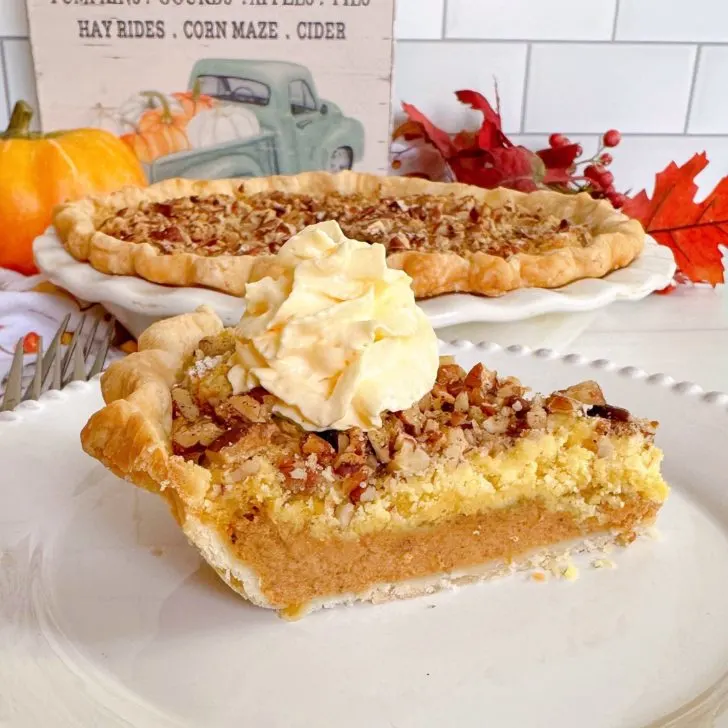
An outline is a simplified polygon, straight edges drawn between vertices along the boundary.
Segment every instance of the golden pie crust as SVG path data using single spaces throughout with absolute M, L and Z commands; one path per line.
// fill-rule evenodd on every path
M 504 569 L 528 551 L 587 536 L 633 539 L 636 530 L 653 521 L 668 491 L 659 473 L 660 451 L 652 445 L 656 423 L 632 418 L 628 411 L 607 405 L 597 384 L 586 382 L 545 398 L 528 398 L 517 379 L 497 377 L 478 364 L 467 375 L 453 363 L 444 362 L 431 392 L 410 410 L 388 414 L 380 431 L 304 434 L 294 422 L 261 414 L 266 394 L 254 401 L 235 401 L 217 370 L 227 335 L 219 318 L 208 307 L 152 325 L 139 339 L 139 351 L 112 365 L 101 379 L 106 406 L 92 416 L 80 435 L 84 450 L 118 475 L 165 498 L 188 539 L 233 589 L 254 603 L 294 616 L 311 607 L 363 599 L 376 600 L 414 596 L 453 583 L 484 578 L 497 561 Z M 301 450 L 295 463 L 285 451 L 292 443 Z M 180 389 L 193 394 L 193 400 L 177 397 Z M 245 424 L 229 418 L 235 408 Z M 394 419 L 405 426 L 393 435 Z M 474 437 L 463 436 L 465 426 L 472 429 Z
M 597 278 L 630 264 L 644 248 L 644 232 L 640 224 L 615 210 L 606 200 L 595 200 L 587 194 L 568 195 L 552 191 L 526 193 L 500 188 L 491 190 L 455 183 L 443 183 L 404 177 L 385 177 L 345 171 L 340 173 L 310 172 L 292 176 L 202 181 L 172 178 L 145 188 L 125 188 L 113 194 L 60 205 L 53 220 L 63 244 L 74 257 L 107 274 L 134 275 L 158 283 L 175 286 L 204 286 L 234 295 L 243 295 L 247 281 L 261 279 L 270 269 L 275 249 L 300 228 L 282 221 L 262 219 L 261 227 L 277 226 L 272 249 L 258 239 L 256 229 L 246 231 L 237 212 L 230 212 L 229 226 L 219 214 L 215 225 L 222 241 L 212 240 L 212 248 L 202 249 L 175 230 L 176 241 L 132 240 L 116 236 L 115 218 L 154 206 L 164 211 L 170 201 L 186 202 L 189 215 L 199 214 L 204 224 L 214 207 L 203 202 L 218 195 L 222 205 L 252 198 L 268 202 L 266 212 L 288 196 L 299 209 L 291 219 L 308 224 L 335 214 L 347 236 L 386 244 L 389 266 L 405 270 L 412 277 L 415 294 L 419 299 L 457 291 L 495 297 L 515 289 L 531 287 L 556 288 L 582 278 Z M 238 248 L 239 254 L 225 254 L 225 247 Z M 141 236 L 142 226 L 131 235 Z M 296 196 L 314 197 L 313 202 Z

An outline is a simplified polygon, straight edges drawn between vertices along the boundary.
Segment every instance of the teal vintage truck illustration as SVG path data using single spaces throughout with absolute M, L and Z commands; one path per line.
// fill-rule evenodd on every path
M 187 130 L 193 150 L 171 154 L 154 161 L 147 169 L 150 182 L 174 177 L 213 178 L 293 174 L 301 171 L 322 169 L 332 171 L 348 169 L 362 157 L 364 146 L 364 127 L 358 120 L 345 116 L 336 104 L 319 97 L 310 71 L 303 65 L 282 61 L 208 59 L 198 61 L 191 72 L 189 87 L 217 100 L 215 108 L 201 113 L 190 121 Z

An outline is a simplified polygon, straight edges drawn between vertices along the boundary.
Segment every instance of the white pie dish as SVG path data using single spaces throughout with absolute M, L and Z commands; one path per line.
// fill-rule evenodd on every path
M 674 275 L 675 265 L 672 252 L 648 238 L 645 250 L 630 266 L 599 279 L 580 280 L 558 289 L 527 289 L 510 292 L 499 298 L 488 298 L 465 294 L 451 294 L 419 302 L 435 329 L 467 323 L 509 324 L 480 332 L 500 341 L 506 329 L 508 341 L 523 340 L 513 323 L 551 314 L 566 314 L 593 311 L 618 300 L 638 300 L 667 285 Z M 201 288 L 178 288 L 152 283 L 137 277 L 108 275 L 96 271 L 89 264 L 77 261 L 64 249 L 53 228 L 34 241 L 34 255 L 39 268 L 51 281 L 85 301 L 102 303 L 136 337 L 155 320 L 190 311 L 203 303 L 213 307 L 227 325 L 238 322 L 243 309 L 242 300 L 230 295 Z M 534 336 L 528 335 L 527 341 L 532 344 Z M 564 326 L 560 319 L 554 325 Z
M 697 385 L 581 357 L 464 342 L 443 347 L 467 366 L 478 360 L 546 391 L 586 378 L 597 378 L 611 402 L 662 421 L 657 440 L 666 453 L 664 473 L 674 489 L 658 520 L 659 539 L 644 539 L 613 555 L 617 569 L 593 569 L 584 561 L 577 582 L 551 580 L 542 584 L 521 575 L 413 600 L 376 606 L 362 605 L 318 613 L 292 625 L 249 605 L 225 587 L 185 541 L 162 501 L 116 478 L 80 451 L 78 431 L 101 402 L 97 383 L 78 383 L 0 416 L 0 457 L 8 474 L 0 491 L 0 640 L 0 680 L 7 727 L 89 725 L 150 727 L 239 725 L 242 714 L 250 726 L 339 728 L 469 726 L 593 728 L 612 726 L 726 726 L 719 716 L 728 705 L 728 585 L 728 503 L 724 496 L 728 458 L 723 436 L 728 425 L 728 395 L 703 392 Z

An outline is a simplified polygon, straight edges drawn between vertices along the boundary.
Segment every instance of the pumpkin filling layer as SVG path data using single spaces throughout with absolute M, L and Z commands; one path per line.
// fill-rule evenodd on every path
M 458 198 L 450 195 L 415 195 L 399 197 L 373 197 L 360 194 L 346 195 L 331 193 L 323 197 L 277 192 L 246 195 L 241 187 L 236 195 L 191 196 L 160 202 L 151 202 L 120 210 L 102 222 L 99 231 L 124 241 L 151 244 L 164 254 L 191 252 L 204 256 L 274 254 L 291 237 L 308 226 L 329 219 L 337 220 L 346 236 L 369 243 L 380 243 L 391 253 L 408 250 L 429 252 L 484 253 L 504 257 L 520 253 L 536 254 L 567 247 L 586 247 L 593 240 L 589 226 L 542 211 L 531 211 L 509 204 L 495 209 L 471 197 Z
M 216 532 L 229 561 L 212 560 L 217 569 L 232 570 L 235 563 L 256 572 L 262 593 L 276 607 L 287 607 L 319 597 L 363 591 L 367 586 L 447 571 L 496 559 L 510 559 L 529 550 L 585 534 L 614 530 L 629 539 L 637 527 L 652 520 L 668 492 L 659 470 L 662 453 L 652 444 L 656 423 L 633 418 L 626 410 L 606 404 L 599 386 L 589 381 L 549 396 L 532 395 L 514 377 L 502 378 L 478 364 L 467 372 L 451 360 L 442 359 L 433 389 L 408 410 L 383 413 L 381 427 L 363 432 L 360 428 L 311 432 L 272 411 L 275 399 L 261 387 L 235 395 L 227 378 L 234 358 L 234 337 L 230 330 L 202 340 L 172 391 L 174 452 L 205 467 L 211 473 L 207 496 L 196 518 Z

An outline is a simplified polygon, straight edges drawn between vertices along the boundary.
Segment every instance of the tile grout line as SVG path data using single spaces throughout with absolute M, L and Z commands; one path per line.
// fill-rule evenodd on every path
M 527 99 L 530 77 L 530 71 L 532 48 L 532 44 L 528 43 L 526 48 L 525 69 L 523 87 L 522 98 L 521 119 L 520 124 L 521 134 L 525 133 L 526 127 L 526 111 Z
M 447 38 L 447 26 L 448 4 L 448 0 L 443 0 L 442 14 L 441 29 L 441 39 L 444 40 Z
M 441 38 L 398 38 L 396 42 L 405 43 L 420 43 L 444 41 L 448 43 L 480 43 L 503 44 L 519 44 L 534 43 L 548 45 L 581 45 L 585 46 L 604 45 L 617 47 L 624 46 L 642 46 L 646 47 L 655 46 L 669 47 L 674 46 L 694 46 L 698 44 L 708 47 L 728 47 L 728 42 L 689 40 L 622 40 L 600 39 L 551 39 L 529 38 L 502 38 L 480 37 L 455 37 L 449 36 Z
M 643 138 L 647 137 L 674 138 L 698 138 L 702 137 L 713 138 L 728 138 L 728 133 L 685 133 L 680 131 L 672 132 L 628 132 L 622 131 L 620 135 L 624 138 Z M 577 131 L 566 129 L 562 132 L 567 135 L 582 136 L 600 136 L 600 133 L 595 131 Z M 529 131 L 525 134 L 539 136 L 547 136 L 553 132 L 549 131 Z
M 8 38 L 0 39 L 0 65 L 2 72 L 2 81 L 4 85 L 5 93 L 5 101 L 8 120 L 12 112 L 11 104 L 9 79 L 7 65 L 7 61 L 5 45 L 5 41 Z
M 686 111 L 685 121 L 683 131 L 684 136 L 688 134 L 688 129 L 692 112 L 695 90 L 700 63 L 702 55 L 702 46 L 698 44 L 689 90 L 688 103 Z
M 611 41 L 615 42 L 616 40 L 618 21 L 620 10 L 620 0 L 615 0 L 615 10 L 612 30 Z

